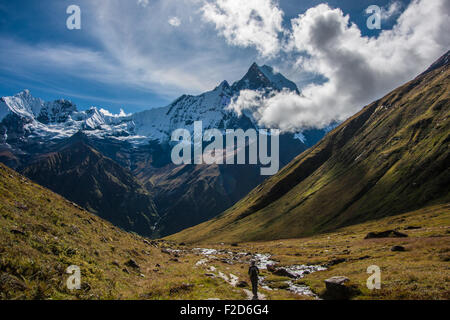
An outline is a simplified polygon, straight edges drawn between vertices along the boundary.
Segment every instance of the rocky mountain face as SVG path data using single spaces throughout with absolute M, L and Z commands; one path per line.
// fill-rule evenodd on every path
M 257 124 L 248 113 L 239 117 L 227 107 L 243 88 L 268 92 L 284 90 L 299 91 L 296 85 L 270 67 L 253 64 L 242 79 L 231 85 L 224 81 L 213 90 L 197 96 L 183 95 L 168 106 L 131 114 L 114 115 L 105 110 L 94 107 L 79 112 L 74 104 L 66 100 L 46 102 L 34 97 L 26 90 L 12 97 L 3 97 L 0 101 L 0 161 L 17 170 L 21 171 L 33 179 L 114 223 L 118 223 L 126 229 L 148 235 L 149 226 L 154 226 L 153 236 L 164 236 L 205 221 L 233 205 L 264 179 L 260 174 L 260 165 L 193 165 L 175 166 L 171 161 L 171 135 L 174 130 L 181 128 L 193 131 L 194 121 L 202 121 L 203 129 L 215 128 L 223 132 L 227 129 L 259 129 Z M 280 166 L 285 165 L 297 155 L 318 142 L 328 130 L 322 129 L 312 129 L 296 134 L 283 134 L 280 138 Z M 131 201 L 135 191 L 142 206 L 124 205 L 125 201 Z M 73 143 L 77 136 L 82 131 L 82 142 Z M 159 219 L 155 215 L 153 200 L 158 209 Z M 145 186 L 147 193 L 141 191 L 137 184 Z M 142 226 L 146 231 L 140 230 L 140 219 L 144 219 Z
M 276 90 L 280 91 L 286 89 L 300 93 L 295 83 L 287 79 L 279 73 L 275 73 L 272 67 L 265 65 L 261 67 L 254 63 L 247 72 L 242 79 L 232 85 L 232 91 L 238 92 L 245 89 L 252 90 L 258 90 L 269 91 Z
M 357 114 L 336 128 L 316 145 L 300 155 L 276 175 L 266 180 L 231 208 L 212 220 L 170 237 L 179 241 L 245 241 L 294 238 L 330 231 L 340 227 L 398 214 L 433 204 L 444 204 L 450 202 L 450 154 L 449 150 L 450 134 L 450 71 L 447 53 L 420 76 L 365 107 Z
M 46 154 L 40 155 L 21 172 L 31 179 L 72 201 L 103 218 L 128 231 L 133 231 L 146 236 L 152 236 L 154 228 L 159 218 L 153 198 L 149 193 L 133 176 L 129 171 L 103 155 L 91 147 L 86 136 L 80 132 L 76 134 L 57 147 L 56 151 Z

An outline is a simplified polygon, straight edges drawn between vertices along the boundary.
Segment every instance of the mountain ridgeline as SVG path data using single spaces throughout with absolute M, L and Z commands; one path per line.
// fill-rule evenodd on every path
M 66 100 L 46 102 L 34 97 L 26 90 L 12 97 L 3 97 L 0 101 L 0 161 L 24 174 L 28 177 L 126 230 L 153 237 L 166 236 L 203 222 L 228 209 L 264 180 L 260 173 L 261 165 L 188 165 L 176 166 L 171 161 L 171 135 L 174 130 L 184 128 L 192 131 L 194 121 L 202 121 L 204 130 L 214 128 L 223 131 L 227 129 L 259 129 L 257 122 L 248 114 L 238 116 L 226 107 L 244 89 L 258 90 L 269 94 L 274 91 L 287 90 L 300 92 L 295 84 L 269 67 L 253 64 L 242 79 L 230 85 L 225 81 L 212 90 L 196 96 L 183 95 L 167 106 L 131 114 L 114 115 L 104 110 L 94 107 L 80 112 L 74 104 Z M 326 129 L 312 129 L 301 132 L 302 140 L 293 134 L 280 135 L 280 166 L 286 165 L 296 156 L 318 142 L 327 133 Z
M 169 237 L 174 240 L 191 242 L 248 241 L 301 237 L 329 231 L 345 226 L 398 214 L 435 204 L 444 204 L 450 201 L 449 187 L 450 183 L 450 154 L 449 150 L 450 134 L 450 81 L 449 56 L 448 52 L 424 73 L 380 99 L 363 108 L 360 112 L 337 127 L 316 145 L 298 156 L 277 174 L 266 180 L 230 209 L 209 221 Z

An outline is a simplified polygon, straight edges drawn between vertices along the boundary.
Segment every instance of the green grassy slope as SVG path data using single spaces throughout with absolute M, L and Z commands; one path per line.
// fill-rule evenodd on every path
M 425 73 L 373 103 L 335 129 L 314 147 L 300 155 L 276 175 L 264 182 L 234 206 L 215 219 L 173 235 L 169 239 L 194 242 L 203 241 L 246 241 L 301 237 L 332 230 L 344 226 L 418 209 L 427 205 L 450 202 L 449 186 L 450 182 L 449 155 L 450 125 L 450 72 L 447 58 L 445 63 L 435 65 Z
M 58 195 L 32 182 L 0 163 L 0 299 L 203 299 L 211 297 L 223 299 L 242 299 L 243 295 L 219 279 L 210 279 L 204 275 L 204 271 L 194 265 L 200 258 L 195 255 L 187 255 L 176 259 L 171 255 L 162 252 L 162 248 L 174 245 L 160 241 L 149 241 L 137 235 L 125 232 Z M 68 276 L 65 272 L 70 265 L 78 265 L 81 269 L 81 289 L 71 291 L 65 286 Z M 127 264 L 131 258 L 138 264 L 139 270 Z

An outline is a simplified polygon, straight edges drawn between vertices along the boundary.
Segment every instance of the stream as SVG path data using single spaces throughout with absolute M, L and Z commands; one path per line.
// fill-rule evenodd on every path
M 291 279 L 286 281 L 285 282 L 287 286 L 286 289 L 271 288 L 270 283 L 266 282 L 264 277 L 259 277 L 259 284 L 261 288 L 268 290 L 287 290 L 298 295 L 305 295 L 318 298 L 308 286 L 294 283 L 297 280 L 301 279 L 306 275 L 314 272 L 326 270 L 325 267 L 318 265 L 296 265 L 277 267 L 278 262 L 271 260 L 272 255 L 259 253 L 253 254 L 246 252 L 234 252 L 227 250 L 220 250 L 204 248 L 195 248 L 191 251 L 204 257 L 195 264 L 198 266 L 205 265 L 211 260 L 216 259 L 229 264 L 240 263 L 244 263 L 248 264 L 251 260 L 255 260 L 257 267 L 261 270 L 266 270 L 269 268 L 275 269 L 283 275 Z M 219 277 L 223 279 L 231 285 L 236 286 L 238 279 L 236 276 L 231 274 L 228 276 L 221 272 L 219 272 Z M 216 271 L 216 268 L 210 266 L 209 271 Z M 218 255 L 225 256 L 228 258 L 219 258 Z

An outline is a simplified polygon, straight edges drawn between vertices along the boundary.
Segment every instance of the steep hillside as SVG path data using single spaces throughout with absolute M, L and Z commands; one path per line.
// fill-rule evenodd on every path
M 450 121 L 450 72 L 447 54 L 439 60 L 446 63 L 436 63 L 425 73 L 368 106 L 327 135 L 319 144 L 300 155 L 276 175 L 265 181 L 229 210 L 212 220 L 175 235 L 170 238 L 185 241 L 241 241 L 274 239 L 307 236 L 368 220 L 375 219 L 417 209 L 429 204 L 446 203 L 450 201 L 449 187 L 450 183 L 449 157 Z
M 221 279 L 212 279 L 204 275 L 205 271 L 195 265 L 200 258 L 197 254 L 187 254 L 177 258 L 175 254 L 168 251 L 173 244 L 162 241 L 150 241 L 135 234 L 125 232 L 102 219 L 82 209 L 73 203 L 25 178 L 16 172 L 0 163 L 0 300 L 9 299 L 206 299 L 212 297 L 220 299 L 241 299 L 245 297 L 244 293 L 237 290 Z M 65 284 L 69 276 L 65 270 L 73 264 L 81 268 L 81 290 L 69 290 Z
M 48 154 L 40 155 L 38 159 L 21 172 L 29 178 L 61 195 L 105 219 L 117 226 L 129 231 L 133 231 L 146 236 L 151 236 L 155 225 L 159 219 L 157 211 L 151 196 L 145 188 L 132 176 L 130 172 L 89 146 L 86 138 L 81 132 L 61 144 L 56 151 Z

